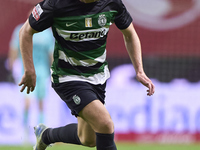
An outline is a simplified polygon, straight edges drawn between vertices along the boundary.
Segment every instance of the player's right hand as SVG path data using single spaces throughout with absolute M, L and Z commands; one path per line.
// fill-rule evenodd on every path
M 21 81 L 18 85 L 23 87 L 21 89 L 20 92 L 23 92 L 27 86 L 27 94 L 29 94 L 29 93 L 34 91 L 36 84 L 36 75 L 34 71 L 33 73 L 27 72 L 29 73 L 24 73 L 23 77 L 22 77 Z

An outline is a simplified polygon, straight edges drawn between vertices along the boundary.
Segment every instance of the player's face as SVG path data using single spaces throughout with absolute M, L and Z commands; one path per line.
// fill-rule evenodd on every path
M 82 2 L 87 3 L 91 3 L 99 0 L 79 0 Z

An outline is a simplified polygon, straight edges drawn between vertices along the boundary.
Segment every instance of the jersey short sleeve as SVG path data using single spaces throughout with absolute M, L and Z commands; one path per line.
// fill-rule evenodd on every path
M 124 5 L 121 0 L 117 0 L 119 1 L 118 4 L 118 12 L 116 16 L 114 21 L 117 27 L 121 30 L 125 29 L 131 24 L 132 20 L 132 18 Z
M 39 3 L 34 7 L 30 16 L 29 17 L 29 23 L 31 27 L 35 30 L 39 32 L 44 30 L 52 26 L 53 20 L 53 5 L 51 0 L 45 0 Z

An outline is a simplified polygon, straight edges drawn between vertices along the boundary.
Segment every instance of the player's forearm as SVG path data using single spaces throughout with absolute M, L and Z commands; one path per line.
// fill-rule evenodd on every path
M 30 72 L 35 72 L 34 66 L 33 64 L 32 49 L 33 45 L 32 40 L 33 33 L 30 30 L 28 26 L 28 25 L 27 21 L 22 27 L 20 30 L 19 36 L 20 42 L 20 49 L 22 57 L 24 68 L 25 73 Z
M 141 73 L 143 72 L 143 68 L 141 47 L 140 41 L 136 33 L 132 31 L 132 34 L 130 34 L 124 35 L 124 37 L 125 45 L 131 60 L 135 69 L 136 73 Z

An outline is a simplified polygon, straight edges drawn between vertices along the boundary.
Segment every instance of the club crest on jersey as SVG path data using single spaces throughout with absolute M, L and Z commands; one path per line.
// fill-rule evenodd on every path
M 36 21 L 38 21 L 40 17 L 43 12 L 43 10 L 40 5 L 41 4 L 37 4 L 34 8 L 32 12 L 32 14 Z
M 105 14 L 101 14 L 100 16 L 99 14 L 98 22 L 99 26 L 103 27 L 104 26 L 105 26 L 107 22 L 107 18 L 106 18 Z
M 76 95 L 74 95 L 72 99 L 73 99 L 74 103 L 77 105 L 79 105 L 81 101 L 80 97 Z
M 92 27 L 92 18 L 85 18 L 85 27 Z

